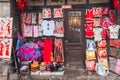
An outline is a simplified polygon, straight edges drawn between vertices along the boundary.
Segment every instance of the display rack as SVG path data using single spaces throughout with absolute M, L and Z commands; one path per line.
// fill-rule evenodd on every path
M 119 71 L 120 65 L 118 64 L 119 62 L 118 61 L 120 58 L 119 53 L 120 55 L 119 50 L 120 50 L 119 46 L 116 46 L 119 44 L 115 45 L 114 46 L 114 42 L 113 45 L 109 44 L 109 52 L 108 56 L 109 62 L 109 68 L 110 72 L 111 72 L 118 75 L 119 76 L 120 76 L 120 72 L 116 72 Z M 120 41 L 118 40 L 114 40 L 116 43 Z M 112 39 L 111 41 L 113 41 Z
M 120 43 L 120 37 L 119 39 L 120 33 L 119 35 L 120 31 L 120 29 L 118 32 L 119 36 L 118 34 L 118 39 L 110 39 L 109 42 L 109 49 L 108 47 L 109 51 L 108 57 L 109 61 L 110 71 L 111 72 L 118 75 L 119 76 L 120 76 L 120 72 L 119 70 L 120 69 L 120 66 L 120 65 L 117 64 L 119 59 L 120 59 L 120 55 L 119 57 L 120 51 L 119 53 L 120 48 L 119 43 L 120 45 L 119 41 Z M 119 6 L 115 9 L 116 19 L 116 24 L 114 25 L 120 25 L 120 18 L 119 20 L 120 14 L 120 6 Z M 117 65 L 119 67 L 119 69 L 118 68 L 117 70 Z M 115 72 L 118 71 L 119 71 L 119 72 L 119 73 Z M 113 41 L 112 43 L 110 42 Z M 111 67 L 112 66 L 114 67 Z M 114 69 L 113 70 L 113 68 L 114 68 Z M 116 70 L 115 71 L 115 69 L 116 69 Z

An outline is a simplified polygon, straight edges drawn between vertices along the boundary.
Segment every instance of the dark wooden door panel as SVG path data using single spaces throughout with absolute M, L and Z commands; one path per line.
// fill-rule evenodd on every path
M 85 58 L 84 53 L 84 51 L 83 53 L 81 46 L 79 50 L 79 47 L 76 49 L 67 48 L 66 55 L 67 55 L 66 58 L 66 62 L 67 60 L 66 64 L 67 62 L 66 66 L 74 66 L 78 67 L 83 66 L 81 67 L 85 66 L 83 65 L 85 60 L 84 56 Z
M 83 16 L 83 11 L 81 10 L 67 10 L 69 11 L 65 11 L 64 14 L 65 18 L 64 16 L 65 20 L 64 19 L 65 23 L 64 21 L 65 25 L 65 38 L 64 42 L 65 54 L 65 62 L 66 66 L 82 67 L 84 67 L 85 57 L 85 45 L 84 30 L 84 25 L 83 27 L 84 23 Z

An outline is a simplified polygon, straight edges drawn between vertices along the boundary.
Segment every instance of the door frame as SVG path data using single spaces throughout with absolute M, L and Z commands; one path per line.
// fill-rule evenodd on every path
M 75 45 L 75 46 L 78 46 L 81 45 L 83 47 L 84 50 L 83 50 L 83 52 L 85 55 L 82 56 L 85 58 L 86 54 L 85 54 L 85 51 L 86 51 L 86 40 L 85 40 L 85 27 L 84 27 L 84 23 L 85 23 L 85 10 L 82 9 L 69 9 L 69 10 L 63 10 L 63 13 L 64 13 L 64 29 L 65 29 L 65 35 L 63 41 L 64 44 L 63 46 L 64 46 L 64 55 L 65 57 L 64 58 L 65 58 L 65 66 L 67 66 L 67 61 L 66 61 L 67 55 L 66 54 L 67 51 L 66 51 L 66 49 L 69 50 L 66 46 L 74 46 Z M 79 43 L 67 43 L 68 42 L 66 37 L 66 34 L 67 32 L 66 31 L 67 31 L 67 27 L 68 27 L 68 20 L 67 20 L 68 19 L 68 13 L 69 11 L 81 11 L 81 19 L 82 19 L 81 22 L 82 23 L 81 26 L 82 28 L 81 28 L 82 30 L 81 31 L 82 31 L 82 43 L 79 44 Z M 84 66 L 86 65 L 84 64 Z M 85 59 L 84 60 L 85 61 Z M 66 43 L 67 43 L 67 44 Z

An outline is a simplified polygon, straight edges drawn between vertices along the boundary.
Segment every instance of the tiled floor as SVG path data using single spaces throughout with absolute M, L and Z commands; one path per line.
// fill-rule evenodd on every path
M 117 75 L 112 73 L 109 73 L 109 75 L 105 77 L 98 76 L 95 72 L 91 74 L 88 74 L 84 69 L 78 70 L 73 70 L 75 69 L 71 70 L 66 69 L 64 73 L 64 75 L 58 75 L 60 76 L 56 75 L 57 76 L 53 75 L 48 75 L 50 76 L 46 75 L 37 75 L 35 74 L 31 76 L 33 78 L 31 80 L 120 80 L 120 79 L 118 79 L 120 76 Z M 3 62 L 5 61 L 1 62 L 0 60 L 0 66 L 1 64 L 0 69 L 0 80 L 7 80 L 7 69 L 10 67 L 9 64 L 10 66 L 9 62 Z M 10 80 L 19 80 L 17 79 L 17 75 L 15 72 L 14 74 L 10 74 Z M 26 76 L 25 79 L 25 80 L 29 80 L 28 78 L 30 77 Z

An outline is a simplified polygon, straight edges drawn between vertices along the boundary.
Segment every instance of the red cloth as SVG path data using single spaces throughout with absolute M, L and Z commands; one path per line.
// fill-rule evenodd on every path
M 45 38 L 44 41 L 44 62 L 47 64 L 53 62 L 51 60 L 52 48 L 52 38 L 49 39 Z
M 86 18 L 86 23 L 93 23 L 94 18 L 93 11 L 92 9 L 86 9 L 86 16 L 85 14 Z
M 102 34 L 102 39 L 110 38 L 110 34 L 108 30 L 109 29 L 103 29 Z
M 86 30 L 85 36 L 88 37 L 93 37 L 94 36 L 93 27 L 94 29 L 93 23 L 86 23 L 85 26 L 85 32 Z
M 115 20 L 115 14 L 113 10 L 109 10 L 109 14 L 110 22 L 115 23 L 116 21 L 115 22 L 116 18 Z
M 0 45 L 0 56 L 4 55 L 3 54 L 3 50 L 4 46 L 1 42 Z
M 109 10 L 108 7 L 104 6 L 102 9 L 102 15 L 104 15 L 109 14 Z

